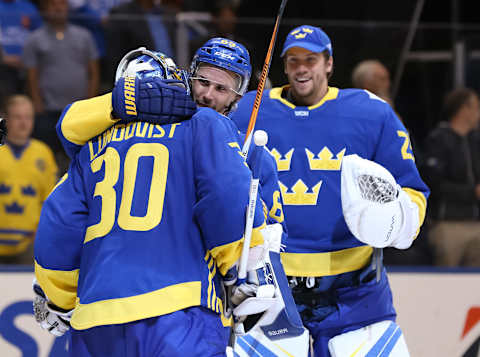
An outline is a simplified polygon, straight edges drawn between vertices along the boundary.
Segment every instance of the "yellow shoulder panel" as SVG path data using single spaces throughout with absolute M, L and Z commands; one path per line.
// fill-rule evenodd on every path
M 69 141 L 78 145 L 84 145 L 87 141 L 103 132 L 116 123 L 119 119 L 112 119 L 111 116 L 112 107 L 111 102 L 111 92 L 104 95 L 85 100 L 81 100 L 73 103 L 67 112 L 66 112 L 61 124 L 61 130 L 64 137 Z

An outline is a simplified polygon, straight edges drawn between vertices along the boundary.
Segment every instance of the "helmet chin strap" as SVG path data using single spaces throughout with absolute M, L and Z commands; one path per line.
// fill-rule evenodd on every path
M 224 112 L 221 114 L 227 115 L 233 110 L 235 110 L 239 99 L 235 99 L 227 106 L 225 106 Z

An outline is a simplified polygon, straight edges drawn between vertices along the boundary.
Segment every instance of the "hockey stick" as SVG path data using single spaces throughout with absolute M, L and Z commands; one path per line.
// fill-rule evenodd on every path
M 262 72 L 257 91 L 245 138 L 244 144 L 242 149 L 242 153 L 246 159 L 247 157 L 252 138 L 253 130 L 255 126 L 257 116 L 267 76 L 269 71 L 275 43 L 281 18 L 285 7 L 288 0 L 282 0 L 277 16 L 273 32 L 263 67 Z M 254 219 L 255 206 L 258 192 L 259 176 L 260 173 L 258 169 L 258 176 L 252 173 L 253 176 L 250 188 L 249 201 L 246 220 L 244 242 L 239 267 L 238 279 L 241 280 L 246 278 L 246 268 L 248 256 L 248 250 L 250 245 L 252 228 Z M 268 138 L 265 134 L 265 145 Z M 258 156 L 256 160 L 261 160 Z
M 268 136 L 266 132 L 262 130 L 257 130 L 254 135 L 254 142 L 256 146 L 255 150 L 253 154 L 258 154 L 252 158 L 252 163 L 251 167 L 252 175 L 252 179 L 250 184 L 249 199 L 244 235 L 244 242 L 239 264 L 238 279 L 240 282 L 246 279 L 248 255 L 250 244 L 256 205 L 259 183 L 262 157 L 265 145 L 267 144 Z
M 244 144 L 242 149 L 242 153 L 246 159 L 252 139 L 253 128 L 254 129 L 263 92 L 268 75 L 274 50 L 277 35 L 279 26 L 286 4 L 288 0 L 282 0 L 276 19 L 273 32 L 263 67 L 257 90 L 257 91 L 249 122 L 246 133 Z
M 280 224 L 273 224 L 265 228 L 266 234 L 269 238 L 265 242 L 269 255 L 263 257 L 263 273 L 256 272 L 257 276 L 265 274 L 264 285 L 259 285 L 255 297 L 249 297 L 232 311 L 235 316 L 235 323 L 231 333 L 229 345 L 226 351 L 227 357 L 265 357 L 269 356 L 288 357 L 294 356 L 301 357 L 307 357 L 309 348 L 309 332 L 304 328 L 300 315 L 297 310 L 280 258 L 281 242 L 283 230 Z M 251 154 L 251 162 L 252 178 L 250 187 L 249 216 L 254 216 L 255 206 L 263 157 L 268 138 L 267 133 L 261 130 L 256 130 L 253 135 L 255 145 Z M 249 245 L 244 242 L 240 264 L 237 284 L 246 281 L 246 270 Z M 246 226 L 245 237 L 251 237 L 252 224 Z M 241 278 L 241 270 L 243 266 L 245 278 Z M 270 294 L 273 286 L 274 294 Z

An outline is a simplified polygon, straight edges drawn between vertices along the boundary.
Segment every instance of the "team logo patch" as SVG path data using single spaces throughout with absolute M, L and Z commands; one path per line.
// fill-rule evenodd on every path
M 44 160 L 39 158 L 39 159 L 36 160 L 35 165 L 39 171 L 44 172 L 46 168 L 46 164 Z
M 308 117 L 309 115 L 309 111 L 305 110 L 299 110 L 297 111 L 298 110 L 294 111 L 296 117 Z

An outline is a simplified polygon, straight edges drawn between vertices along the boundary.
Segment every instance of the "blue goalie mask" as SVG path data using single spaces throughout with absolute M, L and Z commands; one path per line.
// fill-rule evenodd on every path
M 131 51 L 122 58 L 117 68 L 115 78 L 115 84 L 121 77 L 131 77 L 135 76 L 140 79 L 152 77 L 158 77 L 165 80 L 172 80 L 172 84 L 177 85 L 184 86 L 188 93 L 190 92 L 189 81 L 189 76 L 188 72 L 178 68 L 173 59 L 160 52 L 156 52 L 148 50 L 144 47 L 139 48 Z
M 190 69 L 191 74 L 194 76 L 198 68 L 201 63 L 207 63 L 223 69 L 228 70 L 238 75 L 240 79 L 238 88 L 234 88 L 240 95 L 244 95 L 247 89 L 250 80 L 252 68 L 250 62 L 250 57 L 247 49 L 241 44 L 232 40 L 218 37 L 209 40 L 197 50 L 193 58 Z

